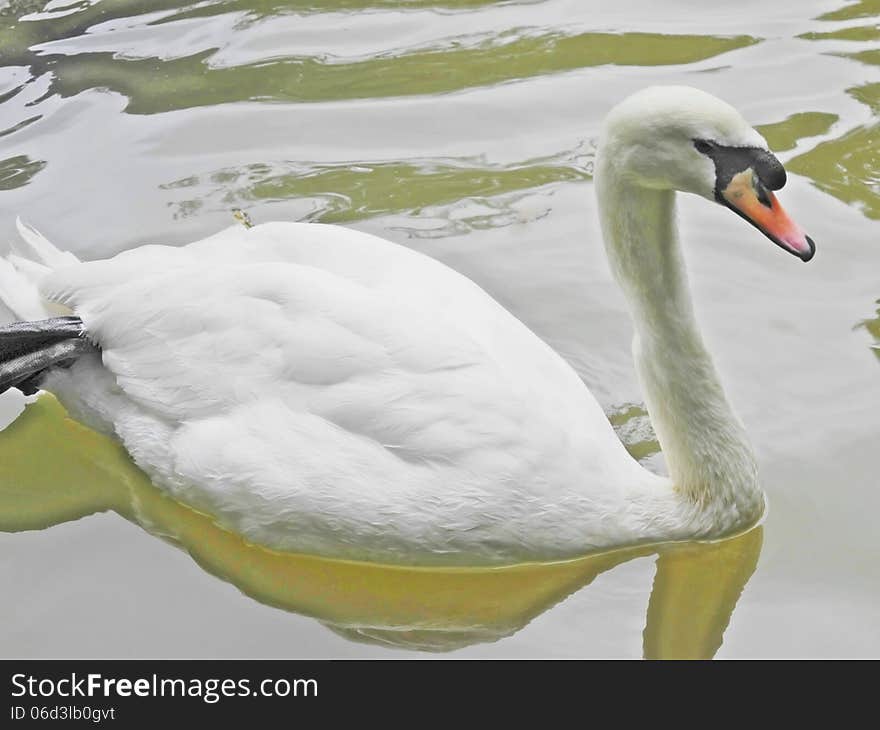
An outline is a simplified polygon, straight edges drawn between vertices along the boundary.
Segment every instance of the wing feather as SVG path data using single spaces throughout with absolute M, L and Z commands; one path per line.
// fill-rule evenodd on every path
M 45 286 L 52 296 L 75 308 L 91 337 L 102 349 L 104 362 L 128 397 L 162 418 L 182 422 L 213 417 L 268 396 L 280 402 L 294 414 L 310 414 L 356 436 L 371 439 L 396 458 L 427 461 L 449 458 L 509 433 L 523 406 L 486 350 L 451 319 L 411 301 L 405 308 L 391 290 L 373 287 L 311 265 L 283 262 L 222 260 L 207 267 L 203 256 L 159 246 L 149 251 L 68 269 L 50 278 Z

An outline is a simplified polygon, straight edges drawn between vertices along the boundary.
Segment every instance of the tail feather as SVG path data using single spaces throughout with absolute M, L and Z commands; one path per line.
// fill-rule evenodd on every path
M 36 230 L 17 218 L 16 223 L 21 239 L 13 248 L 17 252 L 0 259 L 0 323 L 21 319 L 26 320 L 38 320 L 70 312 L 69 308 L 47 301 L 41 294 L 39 288 L 41 280 L 53 270 L 78 263 L 78 259 L 73 254 L 60 251 Z
M 8 261 L 0 258 L 0 300 L 11 312 L 16 318 L 29 320 L 46 318 L 50 313 L 36 285 L 29 279 L 21 273 Z
M 79 263 L 79 260 L 74 254 L 60 250 L 34 228 L 17 217 L 16 224 L 21 240 L 14 247 L 21 257 L 27 260 L 42 264 L 50 269 L 58 269 L 68 265 Z
M 40 280 L 52 271 L 50 267 L 22 257 L 16 254 L 10 254 L 6 259 L 14 268 L 28 279 L 35 282 Z

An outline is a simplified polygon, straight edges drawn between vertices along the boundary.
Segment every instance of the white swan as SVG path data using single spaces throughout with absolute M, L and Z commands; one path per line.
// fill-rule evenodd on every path
M 635 327 L 634 355 L 650 414 L 669 466 L 670 480 L 650 473 L 628 456 L 599 405 L 567 363 L 474 283 L 424 255 L 373 236 L 336 226 L 287 223 L 232 228 L 184 247 L 143 246 L 107 260 L 81 263 L 22 225 L 23 251 L 0 263 L 0 296 L 19 318 L 54 320 L 9 326 L 0 333 L 0 387 L 42 388 L 56 394 L 74 417 L 119 439 L 155 484 L 253 542 L 276 549 L 382 562 L 487 564 L 563 558 L 617 545 L 721 536 L 759 520 L 764 506 L 751 448 L 725 397 L 694 321 L 674 224 L 674 190 L 688 191 L 728 206 L 804 261 L 812 257 L 814 245 L 786 215 L 770 190 L 783 186 L 786 173 L 761 138 L 733 108 L 698 89 L 659 86 L 637 93 L 609 113 L 596 166 L 596 185 L 609 260 L 630 304 Z M 58 319 L 59 306 L 76 316 Z

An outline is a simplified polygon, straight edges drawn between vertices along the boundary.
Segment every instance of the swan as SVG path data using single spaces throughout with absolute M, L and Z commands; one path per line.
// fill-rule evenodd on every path
M 75 419 L 120 441 L 135 462 L 161 490 L 252 543 L 276 550 L 383 563 L 439 565 L 494 565 L 563 559 L 620 546 L 696 539 L 711 540 L 745 529 L 760 520 L 765 507 L 753 450 L 725 395 L 695 321 L 674 219 L 675 191 L 692 193 L 725 206 L 750 222 L 781 248 L 809 262 L 815 245 L 789 217 L 772 193 L 785 184 L 786 173 L 761 136 L 728 103 L 690 87 L 651 87 L 620 101 L 607 115 L 594 168 L 601 227 L 610 267 L 628 302 L 634 325 L 633 357 L 649 413 L 667 462 L 669 478 L 650 473 L 627 453 L 599 404 L 567 362 L 476 284 L 430 257 L 372 235 L 333 225 L 283 222 L 233 227 L 183 247 L 144 245 L 106 260 L 81 262 L 20 222 L 21 245 L 0 262 L 0 298 L 20 321 L 0 329 L 0 388 L 53 393 Z

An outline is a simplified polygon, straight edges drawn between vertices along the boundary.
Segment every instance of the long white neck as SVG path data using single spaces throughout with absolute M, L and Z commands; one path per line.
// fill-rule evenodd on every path
M 678 243 L 675 220 L 675 192 L 650 189 L 629 182 L 613 162 L 597 159 L 596 184 L 604 239 L 611 268 L 628 301 L 635 328 L 633 350 L 637 370 L 651 419 L 666 459 L 674 486 L 683 499 L 697 510 L 705 509 L 725 514 L 731 526 L 759 518 L 763 510 L 763 494 L 758 486 L 755 459 L 746 435 L 726 399 L 711 358 L 702 341 L 693 312 L 685 268 Z

